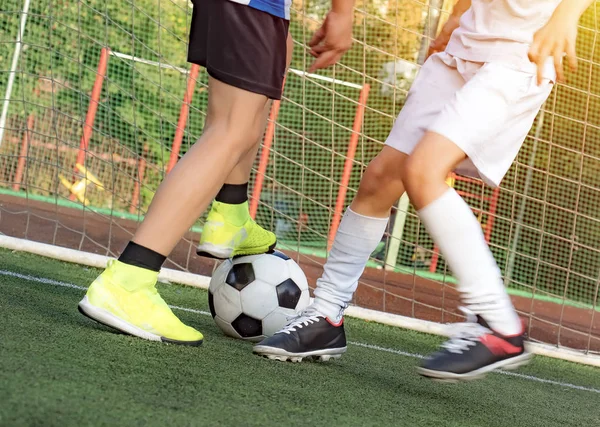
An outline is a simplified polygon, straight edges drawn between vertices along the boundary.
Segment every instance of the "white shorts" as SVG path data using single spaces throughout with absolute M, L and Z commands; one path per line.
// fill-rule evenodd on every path
M 424 64 L 412 85 L 405 103 L 385 144 L 407 154 L 412 153 L 426 131 L 433 131 L 451 140 L 469 157 L 456 168 L 457 173 L 481 178 L 489 185 L 498 186 L 517 155 L 532 125 L 539 110 L 550 94 L 553 85 L 551 80 L 545 80 L 541 85 L 537 85 L 536 76 L 495 63 L 478 63 L 462 60 L 442 52 L 429 58 Z

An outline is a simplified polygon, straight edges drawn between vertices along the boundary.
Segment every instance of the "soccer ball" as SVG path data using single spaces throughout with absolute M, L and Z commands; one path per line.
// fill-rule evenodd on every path
M 292 259 L 280 252 L 268 254 L 246 256 L 224 261 L 215 271 L 211 279 L 209 289 L 209 305 L 211 314 L 219 328 L 228 336 L 254 341 L 259 341 L 273 334 L 282 328 L 290 317 L 308 306 L 310 297 L 307 280 L 302 270 Z

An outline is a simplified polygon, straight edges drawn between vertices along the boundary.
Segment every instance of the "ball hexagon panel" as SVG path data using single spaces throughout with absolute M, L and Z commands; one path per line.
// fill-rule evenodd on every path
M 231 260 L 226 260 L 221 263 L 213 273 L 210 282 L 209 289 L 214 293 L 218 287 L 225 283 L 225 280 L 233 264 Z
M 217 315 L 214 319 L 214 320 L 217 325 L 225 334 L 226 335 L 235 338 L 242 338 L 236 331 L 230 323 L 225 321 L 218 316 Z
M 234 263 L 227 275 L 225 282 L 232 287 L 240 291 L 242 290 L 251 283 L 255 280 L 255 274 L 253 264 L 249 263 L 240 263 L 236 264 Z
M 280 283 L 289 277 L 289 269 L 286 260 L 282 259 L 271 254 L 266 254 L 254 260 L 252 264 L 254 269 L 254 273 L 256 278 L 274 286 Z
M 295 309 L 300 299 L 302 292 L 301 290 L 292 279 L 288 279 L 276 286 L 276 290 L 279 306 L 285 308 L 291 309 Z
M 212 291 L 211 293 L 210 289 L 208 295 L 208 300 L 210 312 L 212 317 L 215 318 L 216 314 L 215 308 L 214 305 L 214 296 Z
M 288 267 L 288 272 L 289 276 L 288 277 L 294 281 L 301 291 L 308 291 L 309 287 L 308 284 L 307 279 L 303 271 L 297 263 L 290 259 L 286 263 Z
M 240 292 L 242 312 L 257 319 L 262 319 L 278 307 L 278 296 L 273 285 L 263 282 L 260 279 L 253 282 L 247 286 Z
M 234 330 L 243 338 L 249 339 L 250 338 L 255 338 L 257 339 L 263 336 L 262 327 L 262 322 L 256 319 L 245 314 L 240 314 L 231 324 Z
M 237 318 L 242 312 L 240 296 L 240 292 L 230 286 L 219 286 L 213 296 L 214 308 L 216 315 L 226 322 L 231 322 Z

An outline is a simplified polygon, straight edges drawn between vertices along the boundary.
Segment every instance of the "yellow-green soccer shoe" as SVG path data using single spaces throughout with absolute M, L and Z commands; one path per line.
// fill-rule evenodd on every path
M 89 318 L 125 333 L 149 340 L 196 346 L 201 344 L 203 340 L 203 335 L 191 327 L 185 325 L 178 319 L 158 293 L 156 286 L 158 273 L 114 260 L 110 262 L 107 268 L 90 286 L 85 297 L 81 300 L 78 307 L 80 312 Z
M 199 245 L 197 251 L 198 255 L 221 259 L 231 258 L 236 256 L 253 255 L 272 252 L 276 245 L 276 238 L 275 234 L 262 228 L 249 215 L 247 202 L 240 204 L 228 204 L 214 201 L 203 229 Z

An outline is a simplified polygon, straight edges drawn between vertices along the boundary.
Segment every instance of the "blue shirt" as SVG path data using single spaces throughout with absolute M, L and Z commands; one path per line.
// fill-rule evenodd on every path
M 290 19 L 290 9 L 292 1 L 290 0 L 230 0 L 237 3 L 247 5 L 255 9 L 260 10 L 267 13 L 275 16 L 281 18 L 288 20 Z

